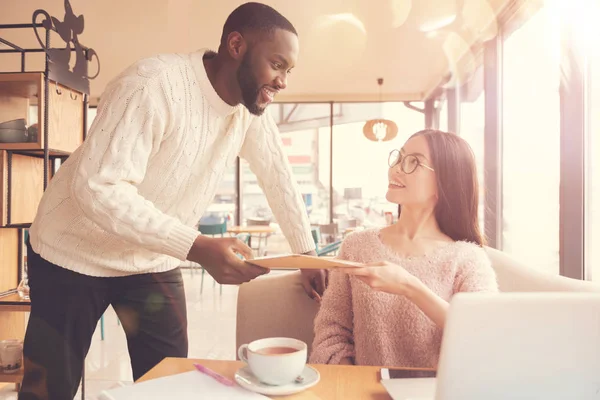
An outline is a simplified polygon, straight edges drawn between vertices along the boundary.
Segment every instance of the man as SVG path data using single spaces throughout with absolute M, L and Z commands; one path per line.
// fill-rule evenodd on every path
M 200 263 L 220 284 L 241 284 L 269 271 L 244 263 L 236 254 L 251 258 L 251 249 L 235 238 L 203 238 L 194 227 L 211 201 L 225 169 L 234 163 L 238 155 L 246 159 L 257 176 L 278 221 L 294 252 L 313 254 L 315 248 L 301 195 L 293 179 L 275 123 L 264 109 L 285 86 L 298 54 L 298 37 L 293 25 L 275 10 L 259 3 L 247 3 L 234 10 L 226 21 L 218 53 L 202 51 L 188 55 L 164 55 L 136 62 L 107 86 L 88 137 L 58 171 L 44 195 L 29 234 L 28 259 L 32 309 L 25 340 L 25 375 L 19 399 L 45 398 L 58 399 L 74 398 L 81 378 L 82 367 L 98 320 L 110 304 L 114 308 L 125 330 L 135 380 L 167 356 L 187 357 L 187 319 L 182 277 L 178 266 L 183 259 Z M 326 286 L 326 273 L 303 271 L 304 289 L 317 301 Z

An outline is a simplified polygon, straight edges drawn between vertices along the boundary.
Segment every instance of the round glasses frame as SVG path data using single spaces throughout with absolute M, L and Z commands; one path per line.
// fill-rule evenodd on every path
M 420 166 L 434 172 L 435 170 L 431 167 L 427 165 L 420 161 L 416 155 L 411 154 L 403 156 L 399 150 L 395 149 L 389 153 L 388 162 L 389 167 L 393 168 L 399 164 L 402 171 L 406 174 L 411 174 Z

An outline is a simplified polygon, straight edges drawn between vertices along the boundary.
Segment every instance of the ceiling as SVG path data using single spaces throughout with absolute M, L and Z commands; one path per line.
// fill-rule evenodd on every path
M 278 101 L 367 101 L 380 99 L 377 77 L 384 77 L 381 99 L 386 100 L 423 100 L 451 75 L 450 85 L 459 80 L 468 79 L 476 64 L 471 48 L 476 44 L 494 37 L 498 30 L 496 18 L 510 0 L 306 0 L 264 0 L 292 21 L 299 33 L 301 50 L 298 64 L 290 78 L 287 90 L 278 97 Z M 189 52 L 204 47 L 217 48 L 222 26 L 228 14 L 243 1 L 235 0 L 70 0 L 74 12 L 85 16 L 85 29 L 79 41 L 98 52 L 101 62 L 101 74 L 91 84 L 91 97 L 99 96 L 108 81 L 137 59 L 165 52 Z M 41 7 L 62 21 L 64 14 L 64 0 L 1 0 L 0 24 L 30 22 L 33 11 Z M 0 36 L 24 47 L 38 47 L 31 29 L 0 31 Z M 18 70 L 20 64 L 18 56 L 0 55 L 0 71 Z M 42 55 L 29 62 L 28 69 L 42 69 Z M 450 25 L 435 29 L 452 19 Z M 97 68 L 92 63 L 90 74 Z

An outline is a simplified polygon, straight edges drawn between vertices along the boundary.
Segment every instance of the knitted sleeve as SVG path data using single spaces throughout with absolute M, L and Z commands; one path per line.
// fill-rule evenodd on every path
M 286 156 L 277 126 L 267 111 L 263 116 L 254 120 L 248 131 L 240 153 L 241 157 L 248 161 L 251 170 L 257 177 L 259 185 L 266 195 L 269 204 L 282 230 L 292 249 L 296 253 L 305 253 L 315 249 L 315 244 L 311 233 L 309 220 L 299 187 L 293 177 L 290 165 Z
M 495 273 L 491 265 L 491 262 L 484 249 L 472 244 L 465 244 L 465 248 L 459 255 L 458 259 L 460 260 L 454 285 L 454 293 L 463 292 L 498 292 L 498 286 Z
M 70 186 L 72 197 L 85 215 L 104 230 L 119 236 L 124 240 L 141 246 L 151 251 L 172 256 L 184 261 L 199 232 L 156 208 L 154 204 L 139 194 L 137 186 L 146 178 L 146 171 L 153 154 L 158 151 L 166 128 L 168 110 L 158 110 L 153 101 L 153 97 L 162 95 L 161 85 L 165 86 L 166 79 L 139 77 L 125 76 L 112 82 L 102 97 L 97 116 L 83 145 L 79 149 L 82 153 Z

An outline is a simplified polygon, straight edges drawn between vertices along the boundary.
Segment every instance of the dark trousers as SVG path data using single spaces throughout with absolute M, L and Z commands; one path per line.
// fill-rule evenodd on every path
M 38 399 L 67 400 L 75 397 L 81 378 L 83 366 L 97 323 L 109 305 L 113 306 L 126 334 L 134 381 L 139 378 L 166 357 L 187 357 L 188 347 L 186 307 L 183 279 L 179 268 L 168 272 L 109 278 L 101 278 L 84 275 L 59 267 L 42 258 L 27 246 L 31 312 L 24 342 L 24 360 L 25 374 L 19 396 L 20 400 Z

